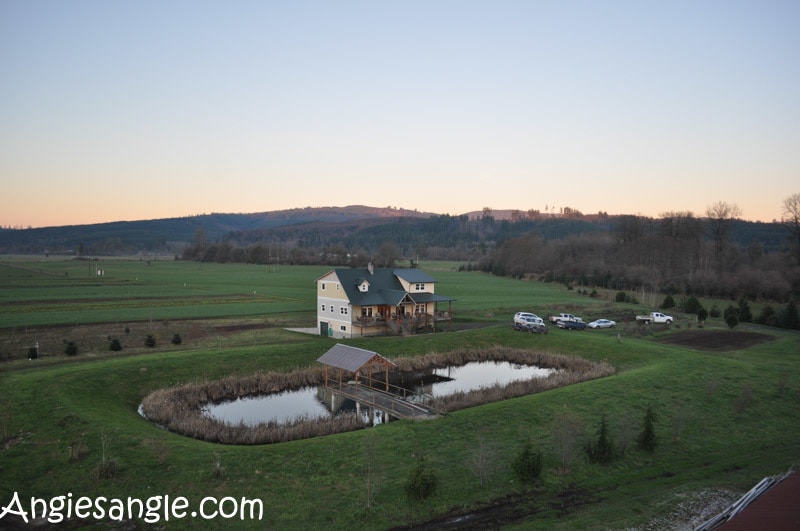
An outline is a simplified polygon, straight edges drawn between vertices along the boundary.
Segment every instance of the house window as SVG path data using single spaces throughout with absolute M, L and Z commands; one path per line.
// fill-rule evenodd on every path
M 336 291 L 339 291 L 339 285 L 337 282 L 336 287 Z
M 417 314 L 425 313 L 426 312 L 426 308 L 425 304 L 417 304 L 415 310 Z
M 425 289 L 425 284 L 423 283 L 419 283 L 415 284 L 415 290 L 418 291 L 424 291 Z
M 331 305 L 330 308 L 330 312 L 332 313 L 336 312 L 335 311 L 334 305 Z
M 321 311 L 325 312 L 324 311 L 326 310 L 326 306 L 327 305 L 323 304 L 321 306 Z
M 342 325 L 341 324 L 340 329 L 342 332 L 346 332 L 347 330 L 347 329 L 346 325 Z
M 362 307 L 361 312 L 362 317 L 372 317 L 373 315 L 373 307 Z
M 340 313 L 343 315 L 347 315 L 348 313 L 348 308 L 346 307 L 341 307 L 340 309 Z
M 322 282 L 321 285 L 321 289 L 324 290 L 326 289 L 326 285 L 325 282 Z

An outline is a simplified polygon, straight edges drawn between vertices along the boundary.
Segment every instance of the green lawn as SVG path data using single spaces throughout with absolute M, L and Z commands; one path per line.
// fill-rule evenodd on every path
M 458 299 L 453 308 L 469 322 L 485 321 L 489 327 L 405 338 L 386 337 L 346 341 L 391 357 L 497 345 L 537 349 L 610 362 L 619 371 L 614 376 L 539 394 L 456 412 L 431 422 L 400 421 L 352 433 L 267 446 L 236 447 L 211 444 L 165 432 L 137 415 L 137 405 L 149 391 L 180 383 L 269 370 L 286 370 L 311 364 L 335 342 L 269 328 L 251 345 L 160 347 L 115 355 L 86 353 L 51 364 L 25 360 L 0 364 L 0 491 L 0 503 L 7 503 L 16 491 L 22 499 L 64 495 L 117 497 L 184 496 L 194 505 L 205 496 L 263 499 L 263 521 L 214 520 L 215 526 L 250 528 L 387 528 L 492 506 L 515 528 L 618 528 L 641 525 L 668 512 L 687 496 L 711 488 L 744 492 L 766 475 L 786 471 L 800 456 L 800 334 L 750 327 L 775 339 L 744 350 L 712 353 L 658 343 L 659 337 L 685 330 L 689 319 L 682 319 L 681 328 L 640 337 L 624 326 L 615 330 L 568 332 L 554 329 L 547 335 L 520 334 L 509 329 L 513 311 L 575 311 L 586 318 L 617 310 L 615 305 L 556 286 L 430 267 L 439 292 Z M 16 263 L 0 267 L 0 329 L 74 322 L 60 305 L 71 300 L 87 319 L 102 320 L 103 310 L 88 307 L 109 300 L 123 306 L 108 321 L 136 319 L 136 300 L 174 299 L 174 306 L 147 308 L 157 319 L 194 317 L 209 309 L 204 317 L 266 315 L 291 323 L 313 318 L 314 279 L 328 268 L 213 265 L 173 262 L 105 261 L 106 277 L 88 276 L 89 263 Z M 591 464 L 579 449 L 566 470 L 561 470 L 555 435 L 560 420 L 571 416 L 583 424 L 583 441 L 594 433 L 606 414 L 617 442 L 629 440 L 627 452 L 608 465 Z M 526 439 L 543 452 L 545 468 L 538 483 L 526 489 L 515 480 L 509 464 Z M 424 502 L 409 502 L 403 488 L 417 455 L 423 455 L 439 479 L 436 493 Z M 652 454 L 636 448 L 635 440 L 646 406 L 655 406 L 658 445 Z M 114 478 L 96 479 L 103 452 L 118 467 Z M 253 292 L 270 300 L 215 304 L 213 297 L 227 299 Z M 198 519 L 171 521 L 167 528 L 200 528 L 209 524 Z M 6 307 L 25 305 L 39 292 L 29 312 L 14 312 Z M 712 323 L 707 332 L 724 330 Z

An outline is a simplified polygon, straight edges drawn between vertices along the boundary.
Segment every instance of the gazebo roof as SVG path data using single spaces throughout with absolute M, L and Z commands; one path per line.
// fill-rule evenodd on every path
M 372 351 L 337 343 L 317 360 L 317 361 L 329 366 L 345 370 L 354 373 L 358 371 L 363 367 L 371 363 L 379 363 L 385 365 L 394 365 L 391 361 Z

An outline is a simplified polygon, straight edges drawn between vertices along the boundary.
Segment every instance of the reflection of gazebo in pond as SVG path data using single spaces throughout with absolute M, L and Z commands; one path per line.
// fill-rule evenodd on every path
M 330 392 L 332 409 L 336 399 L 336 394 L 378 409 L 394 417 L 401 418 L 430 418 L 437 415 L 433 410 L 407 401 L 404 397 L 390 393 L 389 372 L 390 368 L 397 368 L 394 363 L 375 352 L 337 343 L 316 361 L 324 364 L 324 389 Z M 373 374 L 378 370 L 382 370 L 384 374 L 383 390 L 373 387 Z M 367 382 L 361 381 L 362 374 L 366 374 Z M 331 368 L 336 370 L 336 376 L 330 374 Z

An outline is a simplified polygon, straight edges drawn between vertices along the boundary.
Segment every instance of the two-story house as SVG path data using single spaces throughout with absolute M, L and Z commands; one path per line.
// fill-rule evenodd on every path
M 366 268 L 334 269 L 317 279 L 317 321 L 320 333 L 327 336 L 344 338 L 391 333 L 399 334 L 412 333 L 421 328 L 435 328 L 437 323 L 450 321 L 452 299 L 435 293 L 436 280 L 420 269 L 404 268 L 374 268 L 371 264 Z M 438 307 L 438 303 L 447 303 L 447 311 Z

